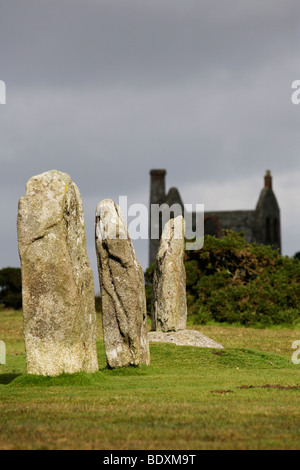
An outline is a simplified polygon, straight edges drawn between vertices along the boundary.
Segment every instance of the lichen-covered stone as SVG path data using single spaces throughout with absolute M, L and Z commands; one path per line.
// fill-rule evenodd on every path
M 184 237 L 185 231 L 185 222 L 182 216 L 179 216 L 174 219 L 170 219 L 166 224 L 164 228 L 159 246 L 153 278 L 152 324 L 152 330 L 164 332 L 182 330 L 186 328 L 187 311 L 186 296 L 186 274 L 183 260 L 185 245 Z
M 119 207 L 111 199 L 106 199 L 98 204 L 96 211 L 96 245 L 101 293 L 102 307 L 103 335 L 108 366 L 112 368 L 150 363 L 150 357 L 147 333 L 147 321 L 144 276 L 141 266 L 138 262 L 129 236 L 127 227 Z
M 63 373 L 72 373 L 80 371 L 93 372 L 98 370 L 96 347 L 96 319 L 94 297 L 94 281 L 86 250 L 86 239 L 82 201 L 78 188 L 67 174 L 53 170 L 31 178 L 26 186 L 26 195 L 20 199 L 17 222 L 19 251 L 21 261 L 25 348 L 26 348 L 27 373 L 54 376 Z

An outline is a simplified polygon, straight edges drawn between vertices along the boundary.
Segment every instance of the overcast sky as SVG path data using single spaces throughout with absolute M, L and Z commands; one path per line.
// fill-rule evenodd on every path
M 78 186 L 83 198 L 90 261 L 96 273 L 96 262 L 94 243 L 94 215 L 97 202 L 109 196 L 118 202 L 119 195 L 127 195 L 130 203 L 137 202 L 148 204 L 149 188 L 149 169 L 154 168 L 167 168 L 167 187 L 177 186 L 185 203 L 204 203 L 206 210 L 254 209 L 263 185 L 264 170 L 271 169 L 273 177 L 273 186 L 281 211 L 283 254 L 291 255 L 300 250 L 300 107 L 291 103 L 291 83 L 300 78 L 300 0 L 4 0 L 0 0 L 0 79 L 7 83 L 7 105 L 0 105 L 1 178 L 0 199 L 0 267 L 19 266 L 16 225 L 18 199 L 25 193 L 25 184 L 31 176 L 54 168 L 69 173 Z M 148 258 L 148 243 L 144 241 L 134 242 L 138 258 L 145 269 Z

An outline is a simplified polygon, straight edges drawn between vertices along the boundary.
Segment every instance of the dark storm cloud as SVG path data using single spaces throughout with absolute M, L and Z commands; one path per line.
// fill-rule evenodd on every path
M 104 85 L 159 86 L 186 81 L 200 80 L 204 85 L 209 76 L 225 73 L 232 84 L 254 73 L 256 68 L 275 59 L 280 60 L 281 55 L 292 56 L 296 52 L 299 41 L 299 23 L 297 15 L 300 6 L 296 0 L 282 1 L 275 0 L 269 1 L 205 1 L 193 0 L 128 1 L 28 0 L 10 0 L 1 7 L 0 43 L 5 45 L 1 59 L 3 69 L 12 84 L 33 86 L 41 83 L 53 86 L 73 86 L 77 83 L 87 87 L 90 82 Z
M 89 255 L 94 259 L 93 234 L 94 209 L 99 199 L 127 194 L 132 202 L 148 202 L 149 168 L 168 168 L 167 186 L 177 185 L 188 202 L 203 202 L 212 209 L 230 209 L 234 199 L 239 208 L 254 208 L 265 169 L 270 168 L 274 176 L 274 185 L 283 214 L 283 251 L 292 255 L 298 249 L 300 225 L 292 215 L 298 211 L 296 174 L 300 177 L 299 144 L 300 106 L 291 105 L 291 81 L 300 79 L 299 54 L 299 2 L 292 0 L 231 1 L 175 0 L 19 0 L 11 0 L 0 5 L 0 41 L 1 53 L 0 78 L 7 84 L 7 104 L 0 107 L 1 173 L 1 219 L 0 242 L 2 247 L 0 265 L 17 264 L 15 222 L 18 198 L 24 193 L 25 183 L 32 175 L 54 168 L 67 172 L 78 185 L 83 197 L 87 224 Z M 146 265 L 145 243 L 140 242 L 136 245 L 138 258 Z

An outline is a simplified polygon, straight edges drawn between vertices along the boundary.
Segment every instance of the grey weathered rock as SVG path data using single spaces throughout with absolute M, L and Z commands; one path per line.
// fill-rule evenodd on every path
M 185 222 L 182 216 L 179 216 L 174 219 L 170 219 L 166 224 L 163 231 L 158 251 L 153 279 L 152 319 L 152 330 L 165 332 L 181 330 L 185 329 L 187 316 L 186 291 L 186 274 L 183 260 L 185 247 L 184 244 Z
M 155 342 L 170 343 L 181 346 L 207 347 L 208 348 L 223 348 L 223 346 L 208 337 L 204 335 L 200 332 L 195 330 L 182 330 L 174 332 L 167 332 L 153 331 L 149 332 L 148 337 L 149 342 Z
M 86 250 L 86 240 L 82 202 L 78 188 L 67 174 L 53 170 L 31 178 L 26 186 L 26 195 L 20 199 L 18 215 L 18 239 L 22 273 L 22 283 L 24 327 L 27 368 L 28 373 L 54 376 L 63 373 L 72 373 L 80 371 L 94 372 L 98 370 L 96 347 L 96 320 L 94 296 L 94 281 Z
M 150 355 L 147 334 L 147 322 L 144 277 L 142 269 L 137 260 L 128 232 L 127 227 L 119 207 L 111 199 L 106 199 L 98 204 L 96 211 L 96 247 L 102 303 L 103 334 L 108 366 L 112 368 L 133 365 L 150 364 Z

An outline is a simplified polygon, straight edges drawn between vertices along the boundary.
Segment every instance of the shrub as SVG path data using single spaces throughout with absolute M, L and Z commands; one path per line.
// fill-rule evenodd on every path
M 194 315 L 194 321 L 201 323 L 206 319 L 230 323 L 237 322 L 247 325 L 256 325 L 265 326 L 286 323 L 293 323 L 300 319 L 300 263 L 299 259 L 280 256 L 278 251 L 268 246 L 247 243 L 242 233 L 238 234 L 228 230 L 224 230 L 222 240 L 217 238 L 207 235 L 202 250 L 186 252 L 185 259 L 187 278 L 187 299 L 189 315 Z
M 152 284 L 155 265 L 156 264 L 153 264 L 146 269 L 145 276 L 145 289 L 146 297 L 147 313 L 150 317 L 151 316 L 151 312 L 152 294 Z
M 97 313 L 102 313 L 102 307 L 101 298 L 100 294 L 95 296 L 95 309 Z
M 0 303 L 5 307 L 16 309 L 22 308 L 22 291 L 21 272 L 21 268 L 14 268 L 8 267 L 0 270 Z
M 239 323 L 250 326 L 265 326 L 276 325 L 284 323 L 291 324 L 300 320 L 300 259 L 281 256 L 277 250 L 265 245 L 251 244 L 246 242 L 243 233 L 237 233 L 224 229 L 222 239 L 207 235 L 202 249 L 198 251 L 186 251 L 185 256 L 185 264 L 187 279 L 187 296 L 188 314 L 194 323 L 202 324 L 212 320 L 218 322 Z M 152 281 L 154 264 L 146 270 L 146 282 L 147 312 L 151 312 Z

